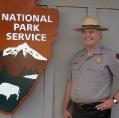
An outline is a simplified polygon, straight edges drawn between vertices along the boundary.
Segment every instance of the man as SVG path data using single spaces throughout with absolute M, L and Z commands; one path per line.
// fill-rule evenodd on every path
M 87 17 L 84 19 L 80 28 L 76 29 L 76 31 L 80 31 L 81 33 L 82 40 L 84 44 L 85 49 L 77 53 L 74 57 L 72 61 L 71 67 L 71 71 L 69 79 L 67 85 L 64 97 L 63 105 L 62 110 L 63 110 L 64 118 L 110 118 L 111 116 L 111 109 L 114 105 L 118 103 L 119 99 L 119 91 L 117 91 L 112 97 L 111 94 L 113 78 L 118 78 L 119 80 L 119 54 L 115 53 L 115 52 L 104 47 L 100 45 L 101 38 L 102 34 L 102 30 L 103 31 L 109 30 L 106 28 L 101 26 L 98 18 L 97 17 L 93 17 L 89 16 L 91 17 Z M 69 110 L 70 103 L 73 103 L 73 107 L 72 112 L 71 114 Z

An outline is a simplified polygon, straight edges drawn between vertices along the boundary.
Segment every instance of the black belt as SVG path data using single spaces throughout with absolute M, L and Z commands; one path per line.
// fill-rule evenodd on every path
M 73 101 L 74 109 L 76 109 L 76 110 L 81 112 L 88 111 L 86 112 L 90 111 L 94 111 L 97 110 L 96 107 L 96 105 L 98 105 L 102 103 L 103 102 L 99 102 L 88 104 L 74 103 Z

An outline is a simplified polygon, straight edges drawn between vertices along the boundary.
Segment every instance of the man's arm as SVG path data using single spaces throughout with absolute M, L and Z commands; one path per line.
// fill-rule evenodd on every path
M 118 90 L 113 97 L 112 99 L 112 97 L 101 102 L 104 102 L 96 106 L 97 109 L 103 110 L 111 108 L 116 104 L 117 101 L 118 104 L 119 100 L 119 90 Z M 114 102 L 114 98 L 116 101 L 116 102 Z
M 68 109 L 70 105 L 71 99 L 71 90 L 72 84 L 72 80 L 69 80 L 67 84 L 64 96 L 64 98 L 62 106 L 62 110 L 64 115 L 64 118 L 72 118 L 72 117 Z
M 117 53 L 113 54 L 110 58 L 110 60 L 109 67 L 112 73 L 113 77 L 114 78 L 118 80 L 119 80 L 119 54 Z M 118 100 L 116 101 L 119 102 L 119 88 L 116 93 L 113 95 L 113 99 Z M 113 100 L 113 101 L 114 101 L 115 100 Z
M 118 103 L 119 101 L 119 88 L 118 90 L 115 94 L 114 97 L 117 101 Z
M 119 54 L 113 53 L 115 54 L 113 54 L 110 56 L 108 66 L 113 76 L 113 78 L 118 79 L 119 81 Z M 118 88 L 117 92 L 113 95 L 114 96 L 108 99 L 103 101 L 103 103 L 96 106 L 97 109 L 104 110 L 110 108 L 112 108 L 116 103 L 117 102 L 119 102 L 119 90 Z M 116 101 L 115 103 L 114 100 L 116 100 Z

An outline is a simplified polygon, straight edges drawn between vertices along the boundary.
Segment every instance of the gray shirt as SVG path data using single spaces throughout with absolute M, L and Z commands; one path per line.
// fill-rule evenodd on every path
M 100 46 L 100 48 L 99 46 L 93 55 L 88 56 L 85 50 L 83 50 L 77 53 L 74 57 L 72 61 L 70 79 L 71 79 L 73 84 L 72 83 L 71 97 L 72 101 L 80 103 L 86 103 L 84 104 L 96 102 L 109 98 L 111 95 L 112 86 L 113 78 L 115 78 L 119 79 L 119 56 L 113 51 Z

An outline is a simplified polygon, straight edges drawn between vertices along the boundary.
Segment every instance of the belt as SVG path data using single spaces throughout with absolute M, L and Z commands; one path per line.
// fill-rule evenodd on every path
M 85 104 L 77 103 L 73 103 L 74 105 L 74 109 L 81 112 L 88 111 L 86 112 L 91 111 L 95 111 L 96 110 L 97 112 L 96 105 L 97 105 L 103 102 L 95 102 L 97 103 Z

